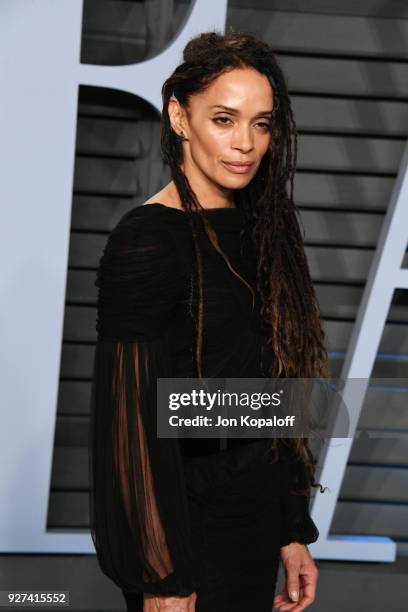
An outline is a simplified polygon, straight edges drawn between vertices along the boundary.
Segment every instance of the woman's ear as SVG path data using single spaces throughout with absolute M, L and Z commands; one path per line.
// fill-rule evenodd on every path
M 182 138 L 182 140 L 186 140 L 187 138 L 184 112 L 180 104 L 175 96 L 171 96 L 169 100 L 168 107 L 168 111 L 170 123 L 173 130 L 176 134 Z

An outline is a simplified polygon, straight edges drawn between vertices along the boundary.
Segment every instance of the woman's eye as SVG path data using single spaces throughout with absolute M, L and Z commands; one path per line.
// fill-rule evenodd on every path
M 214 122 L 223 125 L 227 125 L 227 122 L 231 122 L 230 118 L 226 117 L 217 117 L 213 119 Z M 260 126 L 262 129 L 266 130 L 270 129 L 270 124 L 268 123 L 262 122 L 258 122 L 256 125 Z
M 227 123 L 224 123 L 231 120 L 227 117 L 216 117 L 216 118 L 212 120 L 217 123 L 217 122 L 221 121 L 221 124 L 225 125 Z

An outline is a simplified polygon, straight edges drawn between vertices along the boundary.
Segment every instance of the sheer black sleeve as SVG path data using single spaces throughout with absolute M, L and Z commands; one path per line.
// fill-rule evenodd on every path
M 172 377 L 168 329 L 179 289 L 174 249 L 169 232 L 147 213 L 136 208 L 125 215 L 111 233 L 100 261 L 95 284 L 98 288 L 97 315 L 97 338 L 93 371 L 90 422 L 90 523 L 91 533 L 101 570 L 126 592 L 146 592 L 163 595 L 188 595 L 195 591 L 189 521 L 183 466 L 177 439 L 157 438 L 156 377 Z
M 282 502 L 282 532 L 280 542 L 281 547 L 295 541 L 305 544 L 309 544 L 315 542 L 319 536 L 319 532 L 317 527 L 311 517 L 309 509 L 310 499 L 310 493 L 307 495 L 301 495 L 291 491 L 297 487 L 306 488 L 302 464 L 294 457 L 293 451 L 284 445 L 282 445 L 282 479 L 283 479 L 281 500 Z

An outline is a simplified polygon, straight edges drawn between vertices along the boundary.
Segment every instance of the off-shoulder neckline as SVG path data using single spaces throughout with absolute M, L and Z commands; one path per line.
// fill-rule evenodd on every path
M 145 207 L 156 206 L 162 207 L 162 208 L 175 211 L 176 213 L 180 213 L 184 215 L 188 212 L 179 208 L 173 207 L 157 202 L 152 203 L 146 204 L 141 205 L 141 208 Z M 239 211 L 238 207 L 216 207 L 212 208 L 207 208 L 202 211 L 206 213 L 209 212 L 213 213 L 217 212 L 218 213 L 228 211 Z M 191 211 L 192 214 L 200 214 L 200 212 L 196 211 Z

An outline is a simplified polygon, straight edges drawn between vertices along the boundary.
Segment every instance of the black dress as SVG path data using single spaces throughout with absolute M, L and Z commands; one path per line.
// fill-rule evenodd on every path
M 91 532 L 101 570 L 121 588 L 129 610 L 143 610 L 143 591 L 164 595 L 197 593 L 197 612 L 271 612 L 275 592 L 280 547 L 294 540 L 309 544 L 317 540 L 319 533 L 309 514 L 309 499 L 289 492 L 294 466 L 284 454 L 275 464 L 271 460 L 269 439 L 228 440 L 228 447 L 221 450 L 219 440 L 156 438 L 156 377 L 198 377 L 195 359 L 197 288 L 194 251 L 188 213 L 159 203 L 136 207 L 125 214 L 111 232 L 98 268 L 97 338 L 92 387 L 90 442 L 90 516 Z M 203 324 L 202 377 L 265 377 L 273 353 L 265 341 L 267 331 L 261 320 L 255 278 L 255 253 L 245 232 L 243 212 L 237 209 L 215 208 L 204 211 L 234 269 L 251 285 L 256 297 L 254 305 L 250 288 L 232 273 L 222 257 L 208 241 L 199 213 L 191 213 L 201 250 L 203 265 Z

